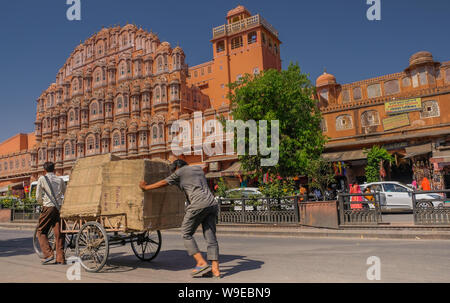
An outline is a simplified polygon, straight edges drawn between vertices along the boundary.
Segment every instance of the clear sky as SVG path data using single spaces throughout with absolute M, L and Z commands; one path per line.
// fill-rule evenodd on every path
M 227 11 L 241 4 L 254 13 L 259 13 L 279 31 L 282 42 L 281 51 L 284 69 L 291 62 L 298 62 L 304 72 L 308 73 L 313 82 L 325 69 L 337 77 L 338 83 L 346 83 L 400 71 L 407 67 L 409 56 L 418 51 L 425 50 L 432 52 L 436 61 L 450 61 L 450 0 L 381 0 L 381 21 L 368 21 L 366 17 L 368 6 L 365 0 L 241 0 L 237 1 L 199 0 L 168 0 L 164 1 L 150 0 L 82 0 L 82 21 L 68 21 L 66 17 L 66 0 L 7 0 L 0 4 L 0 142 L 17 133 L 33 132 L 37 98 L 55 79 L 57 72 L 77 45 L 105 26 L 132 23 L 157 33 L 162 41 L 167 41 L 174 45 L 179 44 L 185 51 L 190 67 L 213 59 L 210 41 L 213 27 L 224 24 Z

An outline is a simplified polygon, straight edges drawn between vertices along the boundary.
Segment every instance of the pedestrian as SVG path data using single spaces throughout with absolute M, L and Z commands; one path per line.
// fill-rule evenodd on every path
M 308 197 L 308 193 L 307 188 L 303 185 L 301 185 L 299 192 L 300 197 L 300 201 L 306 201 Z M 305 198 L 306 196 L 306 200 Z
M 352 203 L 355 202 L 360 202 L 363 200 L 362 196 L 352 196 L 351 199 L 351 209 L 361 209 L 363 208 L 362 203 Z M 352 187 L 351 185 L 350 194 L 362 194 L 360 187 L 357 183 L 358 182 L 354 181 Z
M 39 219 L 37 231 L 37 235 L 43 256 L 42 265 L 50 264 L 54 259 L 54 250 L 50 247 L 47 235 L 50 229 L 53 228 L 56 246 L 56 264 L 65 264 L 64 245 L 64 240 L 65 238 L 60 229 L 60 208 L 63 203 L 63 198 L 66 188 L 64 180 L 54 174 L 54 163 L 50 162 L 45 162 L 44 168 L 46 175 L 39 178 L 37 183 L 36 196 L 37 202 L 43 206 Z
M 212 270 L 213 277 L 220 279 L 219 258 L 219 247 L 216 236 L 216 222 L 218 215 L 218 204 L 208 186 L 204 171 L 200 166 L 189 166 L 184 160 L 175 160 L 171 166 L 173 174 L 164 180 L 148 186 L 145 181 L 140 182 L 140 187 L 145 191 L 161 188 L 170 185 L 177 185 L 186 195 L 188 204 L 181 228 L 185 246 L 189 255 L 193 257 L 196 262 L 196 266 L 191 275 L 194 277 L 198 277 Z M 212 269 L 203 257 L 194 238 L 194 235 L 199 225 L 202 225 L 203 235 L 208 245 L 207 252 L 207 258 L 212 264 Z
M 421 182 L 421 187 L 422 191 L 431 191 L 431 187 L 430 182 L 428 179 L 429 178 L 424 177 Z

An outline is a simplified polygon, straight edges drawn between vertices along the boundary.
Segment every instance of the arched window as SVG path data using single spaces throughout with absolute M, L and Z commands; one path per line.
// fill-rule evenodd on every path
M 98 111 L 98 106 L 97 102 L 94 101 L 91 105 L 91 109 L 90 111 L 92 116 L 93 116 L 97 115 Z
M 72 82 L 72 91 L 74 92 L 78 91 L 78 83 L 79 85 L 78 80 L 76 77 Z
M 101 70 L 97 70 L 95 73 L 95 83 L 97 83 L 101 82 Z
M 116 147 L 120 146 L 120 135 L 119 133 L 115 133 L 113 136 L 113 146 Z
M 86 146 L 88 151 L 93 151 L 95 148 L 95 141 L 93 137 L 91 135 L 86 141 Z
M 158 85 L 155 89 L 155 103 L 160 103 L 161 99 L 161 90 L 159 86 Z
M 68 143 L 65 145 L 64 152 L 64 153 L 67 158 L 70 154 L 71 148 L 70 143 Z
M 352 119 L 351 116 L 346 114 L 347 115 L 342 115 L 337 117 L 336 120 L 336 130 L 345 130 L 352 129 L 353 127 Z
M 127 65 L 125 61 L 124 61 L 120 63 L 120 68 L 119 66 L 120 72 L 120 76 L 124 76 L 126 73 L 126 71 Z
M 126 33 L 124 33 L 122 37 L 122 45 L 125 46 L 128 44 L 128 34 Z
M 158 137 L 158 129 L 155 125 L 152 129 L 153 137 L 153 141 L 156 141 Z
M 370 110 L 362 113 L 361 118 L 361 126 L 363 127 L 367 127 L 380 125 L 380 121 L 378 112 L 374 110 Z
M 72 122 L 74 121 L 74 112 L 72 109 L 69 114 L 69 121 Z
M 163 126 L 161 123 L 158 128 L 159 134 L 159 138 L 162 139 L 163 139 L 164 135 Z
M 117 110 L 118 108 L 119 110 L 122 109 L 123 105 L 123 100 L 122 96 L 119 96 L 116 101 Z
M 161 57 L 159 57 L 157 61 L 157 68 L 158 72 L 161 72 L 163 69 L 163 58 Z
M 161 102 L 166 102 L 167 100 L 167 95 L 166 97 L 167 89 L 165 85 L 164 85 L 162 86 L 161 87 Z

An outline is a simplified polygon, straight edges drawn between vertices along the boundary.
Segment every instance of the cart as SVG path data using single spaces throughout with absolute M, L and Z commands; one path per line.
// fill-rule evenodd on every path
M 89 272 L 100 272 L 106 263 L 109 255 L 110 248 L 120 246 L 124 246 L 129 242 L 136 257 L 142 261 L 151 261 L 155 259 L 160 252 L 162 241 L 161 232 L 150 230 L 142 231 L 128 230 L 126 227 L 126 214 L 119 215 L 101 215 L 97 217 L 70 219 L 61 219 L 61 231 L 65 236 L 65 245 L 64 250 L 67 257 L 72 256 L 76 256 L 84 269 Z M 37 237 L 37 228 L 34 233 L 33 242 L 34 250 L 39 257 L 43 257 Z M 48 236 L 50 246 L 55 250 L 55 244 L 54 233 L 50 229 Z

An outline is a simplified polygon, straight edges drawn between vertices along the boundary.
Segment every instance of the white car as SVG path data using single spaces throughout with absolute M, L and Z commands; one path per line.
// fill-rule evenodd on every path
M 366 187 L 370 187 L 372 193 L 376 192 L 380 192 L 380 206 L 383 211 L 403 211 L 407 210 L 409 211 L 413 210 L 412 197 L 413 188 L 407 186 L 399 182 L 389 181 L 384 182 L 375 182 L 361 185 L 361 190 L 364 194 Z M 444 201 L 434 201 L 437 199 L 444 199 L 440 194 L 419 194 L 415 196 L 417 201 L 419 199 L 418 206 L 425 207 L 444 207 Z M 421 200 L 431 200 L 429 201 L 419 201 Z

